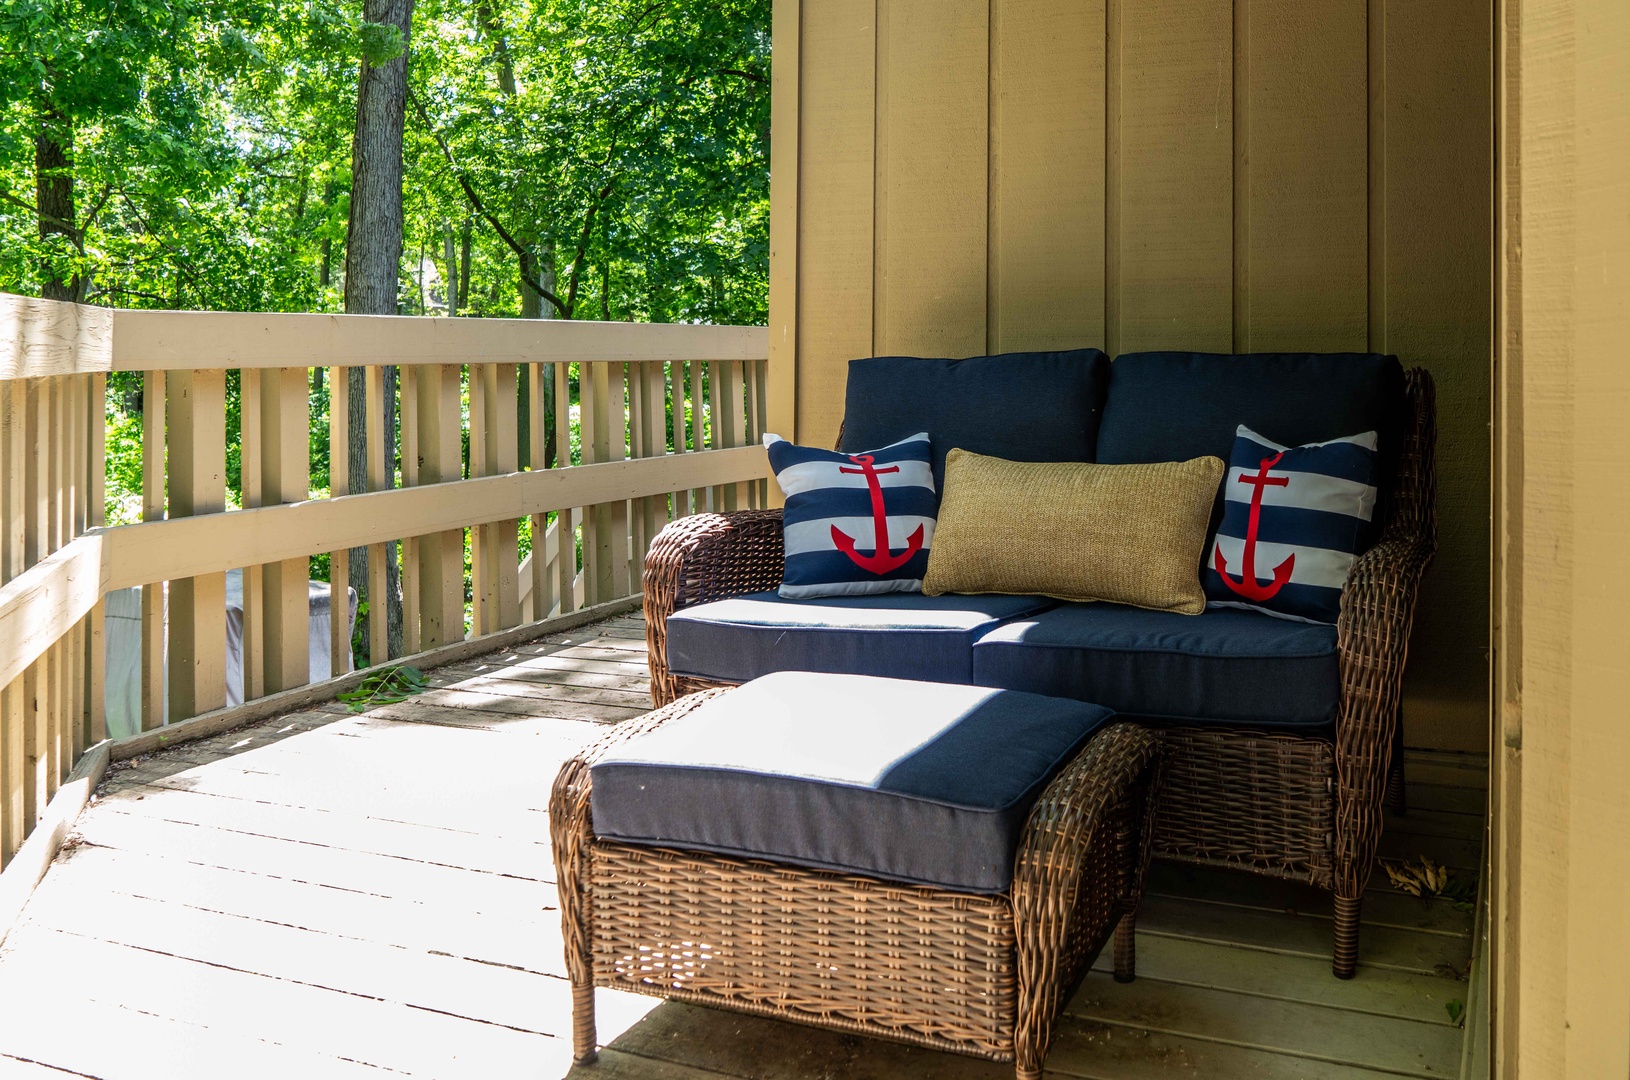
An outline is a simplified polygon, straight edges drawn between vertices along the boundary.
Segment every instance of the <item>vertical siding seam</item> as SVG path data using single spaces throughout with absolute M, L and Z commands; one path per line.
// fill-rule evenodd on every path
M 986 287 L 985 341 L 987 354 L 999 353 L 1001 340 L 1000 269 L 1001 241 L 998 194 L 1000 181 L 999 168 L 1000 67 L 999 63 L 1000 29 L 999 0 L 989 0 L 987 11 L 987 180 Z
M 1121 338 L 1120 317 L 1120 250 L 1121 242 L 1120 179 L 1121 75 L 1120 0 L 1105 0 L 1105 82 L 1104 289 L 1104 350 L 1112 357 L 1119 352 Z
M 885 351 L 887 337 L 886 306 L 886 253 L 884 249 L 887 218 L 887 83 L 888 77 L 887 0 L 875 0 L 873 22 L 874 44 L 873 200 L 872 241 L 872 355 Z
M 1386 262 L 1386 196 L 1387 180 L 1386 157 L 1386 0 L 1367 0 L 1368 141 L 1367 300 L 1367 346 L 1371 352 L 1385 352 L 1387 347 Z
M 1232 107 L 1233 129 L 1233 254 L 1232 348 L 1236 352 L 1250 352 L 1250 257 L 1249 253 L 1251 164 L 1250 157 L 1249 91 L 1250 81 L 1250 0 L 1233 0 L 1233 52 Z

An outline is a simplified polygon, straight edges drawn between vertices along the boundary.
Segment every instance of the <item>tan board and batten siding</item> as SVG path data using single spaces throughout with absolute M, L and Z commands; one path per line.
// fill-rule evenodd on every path
M 1421 606 L 1406 706 L 1406 733 L 1413 746 L 1486 750 L 1491 230 L 1491 2 L 1384 0 L 776 0 L 771 323 L 772 431 L 830 446 L 841 422 L 846 361 L 873 353 L 955 356 L 1046 348 L 1388 351 L 1433 370 L 1440 393 L 1441 549 Z
M 1630 5 L 1620 0 L 1504 0 L 1501 6 L 1502 280 L 1498 483 L 1496 676 L 1499 744 L 1494 755 L 1495 902 L 1491 947 L 1497 1077 L 1590 1080 L 1630 1076 L 1630 620 L 1630 198 Z

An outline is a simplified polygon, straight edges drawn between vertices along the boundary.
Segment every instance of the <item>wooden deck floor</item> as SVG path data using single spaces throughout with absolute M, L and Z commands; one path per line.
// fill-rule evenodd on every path
M 624 1078 L 1005 1078 L 1010 1067 L 603 990 L 599 995 L 601 1065 L 569 1069 L 569 1010 L 544 813 L 557 764 L 600 729 L 646 708 L 642 623 L 632 616 L 434 672 L 437 691 L 355 717 L 335 707 L 298 714 L 144 758 L 112 773 L 0 952 L 0 1077 L 84 1075 L 110 1080 L 329 1077 Z M 1118 1080 L 1179 1076 L 1316 1080 L 1457 1076 L 1462 1033 L 1448 1013 L 1465 995 L 1472 915 L 1376 887 L 1367 901 L 1362 969 L 1351 983 L 1329 975 L 1329 900 L 1314 890 L 1157 864 L 1139 930 L 1139 980 L 1124 987 L 1095 971 L 1070 1004 L 1048 1063 L 1050 1075 Z M 1387 847 L 1395 855 L 1427 854 L 1473 874 L 1483 805 L 1478 770 L 1443 759 L 1414 762 L 1412 813 L 1392 828 Z

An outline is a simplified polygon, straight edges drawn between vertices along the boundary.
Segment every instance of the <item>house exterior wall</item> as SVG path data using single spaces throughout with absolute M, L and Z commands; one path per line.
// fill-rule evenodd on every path
M 772 431 L 830 446 L 841 420 L 846 361 L 883 352 L 943 356 L 1091 345 L 1113 353 L 1163 348 L 1229 351 L 1376 349 L 1431 368 L 1439 384 L 1441 551 L 1422 598 L 1404 715 L 1411 745 L 1468 750 L 1487 749 L 1489 433 L 1492 267 L 1492 0 L 776 0 L 771 300 Z
M 1630 350 L 1630 5 L 1623 0 L 1502 0 L 1501 103 L 1502 253 L 1496 559 L 1498 742 L 1494 773 L 1493 1045 L 1497 1077 L 1566 1080 L 1630 1076 L 1630 692 Z

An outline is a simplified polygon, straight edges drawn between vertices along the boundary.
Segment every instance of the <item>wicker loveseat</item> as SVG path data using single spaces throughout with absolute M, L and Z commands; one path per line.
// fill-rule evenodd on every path
M 842 449 L 853 454 L 919 430 L 951 430 L 946 443 L 1019 460 L 1178 460 L 1211 450 L 1224 416 L 1292 445 L 1354 434 L 1363 409 L 1329 398 L 1370 393 L 1382 403 L 1382 475 L 1372 542 L 1348 575 L 1336 627 L 1310 627 L 1239 610 L 1151 620 L 1149 612 L 1012 597 L 856 597 L 837 602 L 777 600 L 783 562 L 781 513 L 774 510 L 698 514 L 673 523 L 655 539 L 647 556 L 644 595 L 653 697 L 659 706 L 695 690 L 740 683 L 774 669 L 816 670 L 983 684 L 1093 701 L 1148 724 L 1167 745 L 1167 772 L 1155 825 L 1154 853 L 1167 859 L 1246 870 L 1307 883 L 1335 893 L 1333 972 L 1346 979 L 1356 970 L 1361 899 L 1375 862 L 1385 803 L 1402 808 L 1400 709 L 1402 676 L 1419 583 L 1435 551 L 1434 384 L 1422 368 L 1404 372 L 1395 359 L 1360 355 L 1249 357 L 1159 354 L 1108 361 L 1086 352 L 1026 357 L 945 361 L 922 368 L 930 382 L 879 394 L 878 369 L 852 366 Z M 1081 632 L 1098 637 L 1096 652 L 1078 643 Z M 964 402 L 934 401 L 935 385 Z M 1170 410 L 1171 421 L 1149 419 L 1156 408 Z M 1048 379 L 1073 382 L 1052 394 Z

